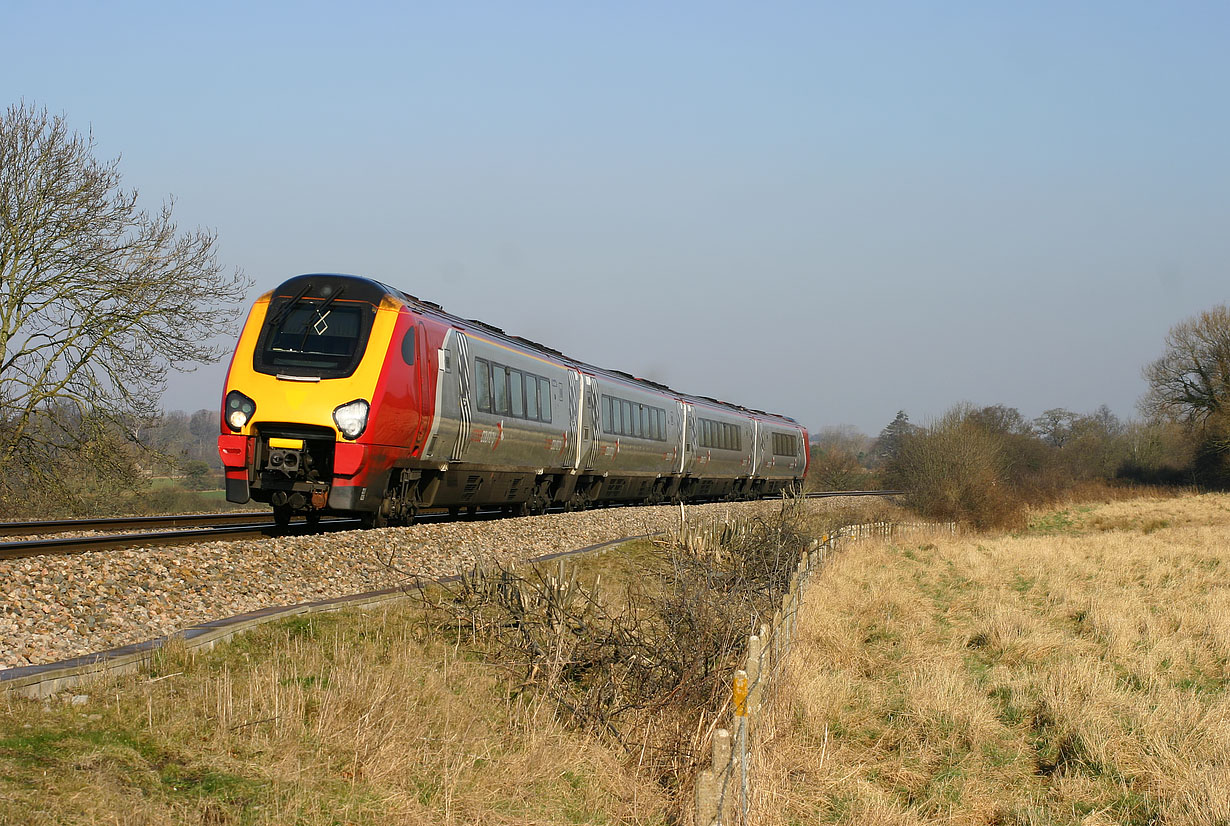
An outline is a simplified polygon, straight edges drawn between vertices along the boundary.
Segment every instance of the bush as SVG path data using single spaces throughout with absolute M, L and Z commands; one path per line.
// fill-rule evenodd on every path
M 1008 473 L 1011 462 L 1008 434 L 992 432 L 975 420 L 973 408 L 963 405 L 952 409 L 936 423 L 903 436 L 895 456 L 888 463 L 886 481 L 891 487 L 905 489 L 908 504 L 923 515 L 939 520 L 967 522 L 979 528 L 1002 527 L 1019 521 L 1024 503 L 1010 483 Z
M 183 485 L 186 489 L 196 491 L 211 490 L 217 487 L 216 481 L 212 476 L 210 467 L 207 463 L 197 460 L 192 460 L 185 463 L 184 468 L 185 477 Z

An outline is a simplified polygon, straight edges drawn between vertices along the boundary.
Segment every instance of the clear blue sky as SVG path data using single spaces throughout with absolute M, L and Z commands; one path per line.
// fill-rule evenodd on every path
M 811 428 L 846 422 L 874 435 L 902 408 L 920 423 L 960 401 L 1017 406 L 1029 417 L 1056 405 L 1086 412 L 1103 403 L 1127 417 L 1144 389 L 1139 369 L 1160 354 L 1164 334 L 1175 322 L 1227 299 L 1230 277 L 1230 5 L 1218 2 L 810 3 L 67 3 L 3 0 L 0 104 L 27 101 L 66 115 L 78 130 L 93 130 L 102 157 L 122 156 L 122 171 L 151 208 L 173 194 L 180 225 L 215 227 L 222 261 L 247 270 L 261 292 L 302 271 L 365 274 L 598 364 L 657 378 L 682 389 L 793 415 Z M 189 410 L 218 405 L 225 364 L 172 380 L 164 406 Z

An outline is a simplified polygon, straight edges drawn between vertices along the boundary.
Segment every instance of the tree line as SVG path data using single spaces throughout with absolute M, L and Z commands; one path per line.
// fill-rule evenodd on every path
M 1027 506 L 1055 501 L 1091 485 L 1178 485 L 1230 490 L 1230 308 L 1219 306 L 1176 324 L 1165 338 L 1162 357 L 1142 368 L 1148 389 L 1140 403 L 1143 419 L 1123 422 L 1105 406 L 1086 414 L 1055 407 L 1030 420 L 1010 406 L 958 404 L 926 426 L 916 426 L 903 410 L 873 439 L 849 427 L 821 429 L 813 438 L 809 485 L 814 489 L 902 488 L 913 507 L 932 518 L 963 521 L 982 527 L 1018 525 Z

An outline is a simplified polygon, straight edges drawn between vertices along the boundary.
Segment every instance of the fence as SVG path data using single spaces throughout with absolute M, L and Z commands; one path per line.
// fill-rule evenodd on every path
M 956 535 L 956 523 L 880 523 L 845 526 L 835 534 L 813 542 L 803 555 L 770 625 L 762 624 L 758 634 L 749 637 L 744 667 L 736 672 L 732 683 L 730 728 L 717 728 L 711 732 L 711 764 L 698 772 L 695 782 L 695 826 L 716 826 L 733 822 L 746 823 L 750 796 L 749 760 L 750 750 L 749 741 L 753 736 L 757 716 L 769 698 L 773 679 L 782 669 L 794 641 L 798 613 L 813 574 L 835 550 L 838 539 L 853 541 L 872 538 L 902 538 L 908 535 Z M 715 530 L 706 537 L 710 543 L 717 538 Z
M 955 535 L 957 531 L 957 523 L 953 522 L 941 523 L 907 523 L 878 522 L 847 526 L 841 529 L 841 536 L 856 540 L 878 537 L 891 539 L 914 535 Z

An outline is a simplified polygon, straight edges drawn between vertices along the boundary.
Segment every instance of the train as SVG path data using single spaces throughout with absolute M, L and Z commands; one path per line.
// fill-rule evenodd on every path
M 294 276 L 255 301 L 238 338 L 223 390 L 219 445 L 227 501 L 270 503 L 275 521 L 284 526 L 298 515 L 315 524 L 324 514 L 359 517 L 368 528 L 406 524 L 424 509 L 474 512 L 494 508 L 520 514 L 628 503 L 667 503 L 764 498 L 800 489 L 809 459 L 808 431 L 790 418 L 674 389 L 621 371 L 596 367 L 485 323 L 452 315 L 439 306 L 369 278 L 336 273 Z

